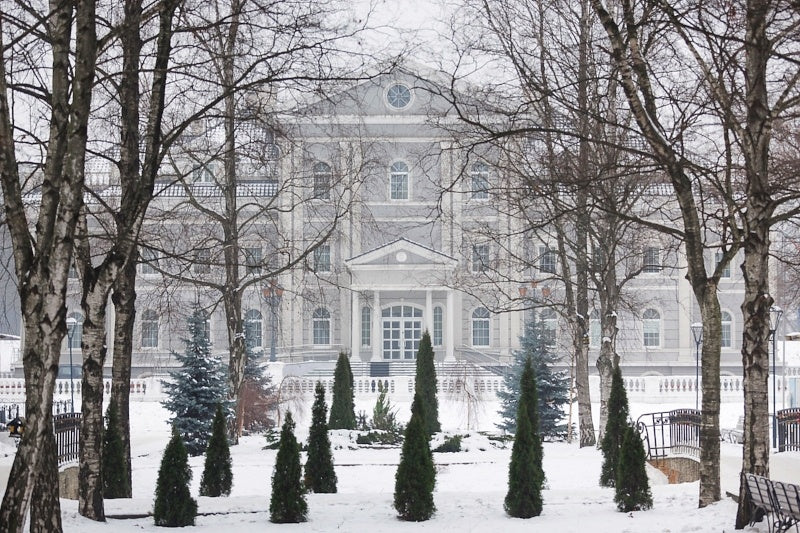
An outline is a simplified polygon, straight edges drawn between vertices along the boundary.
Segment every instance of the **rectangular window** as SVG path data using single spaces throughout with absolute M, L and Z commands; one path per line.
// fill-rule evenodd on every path
M 477 244 L 473 245 L 472 256 L 472 271 L 476 273 L 479 272 L 485 272 L 489 270 L 490 266 L 490 249 L 488 244 Z
M 147 248 L 142 248 L 140 252 L 141 259 L 140 268 L 140 273 L 143 275 L 153 275 L 157 273 L 156 267 L 158 266 L 158 258 L 154 250 Z
M 660 249 L 656 247 L 644 247 L 643 268 L 642 272 L 649 273 L 656 273 L 661 272 L 662 268 Z
M 314 272 L 331 272 L 331 259 L 330 246 L 326 244 L 318 246 L 314 251 Z
M 391 166 L 390 173 L 390 199 L 395 200 L 408 200 L 409 196 L 409 170 L 407 165 L 402 162 L 396 162 Z
M 722 270 L 720 278 L 730 278 L 731 274 L 730 261 Z M 715 265 L 719 265 L 722 260 L 723 252 L 715 252 Z
M 541 273 L 556 274 L 556 259 L 557 261 L 556 253 L 547 246 L 539 246 L 539 269 Z
M 443 309 L 440 307 L 435 307 L 433 310 L 433 346 L 441 346 L 443 343 Z
M 253 274 L 257 275 L 261 273 L 262 251 L 260 247 L 250 247 L 244 249 L 245 263 L 245 270 L 247 274 Z
M 473 164 L 471 170 L 472 192 L 472 199 L 489 199 L 489 168 L 487 164 L 482 162 L 478 162 Z
M 368 307 L 362 307 L 361 312 L 361 347 L 367 347 L 371 346 L 371 309 Z
M 210 260 L 211 262 L 211 255 L 209 250 L 197 250 L 195 254 L 194 263 L 192 267 L 194 274 L 206 274 L 210 273 L 211 269 Z

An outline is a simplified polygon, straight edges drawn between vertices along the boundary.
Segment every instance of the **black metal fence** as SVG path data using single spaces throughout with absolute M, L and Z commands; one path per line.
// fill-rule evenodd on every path
M 796 451 L 800 450 L 800 408 L 789 408 L 776 411 L 778 434 L 778 452 L 789 451 Z
M 649 459 L 664 457 L 677 454 L 699 456 L 700 444 L 700 411 L 693 409 L 678 409 L 667 412 L 649 413 L 641 415 L 637 420 L 636 426 L 641 435 L 646 447 L 646 452 Z
M 0 429 L 5 428 L 6 424 L 15 418 L 25 416 L 25 404 L 13 402 L 6 403 L 0 402 Z M 68 399 L 64 401 L 54 401 L 52 407 L 52 414 L 55 415 L 67 413 L 71 413 L 72 409 L 71 403 Z
M 53 415 L 53 426 L 57 445 L 58 461 L 59 465 L 72 461 L 78 460 L 79 456 L 80 433 L 81 413 L 66 413 Z

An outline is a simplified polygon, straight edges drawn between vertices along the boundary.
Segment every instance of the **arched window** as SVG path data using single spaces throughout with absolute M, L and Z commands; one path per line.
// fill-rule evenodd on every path
M 433 337 L 432 341 L 434 346 L 441 346 L 443 343 L 443 307 L 437 306 L 433 308 Z
M 642 315 L 643 329 L 643 343 L 645 347 L 660 347 L 660 314 L 655 309 L 646 309 Z
M 83 315 L 79 312 L 69 313 L 67 320 L 67 327 L 68 347 L 75 349 L 81 349 L 82 333 Z
M 159 317 L 155 310 L 147 309 L 142 312 L 141 325 L 141 348 L 157 348 L 159 341 Z
M 314 165 L 312 170 L 313 176 L 313 198 L 320 199 L 328 199 L 330 195 L 330 190 L 332 178 L 332 171 L 329 164 L 323 162 L 319 162 Z
M 558 324 L 557 314 L 555 310 L 551 308 L 546 308 L 541 310 L 539 318 L 542 323 L 545 344 L 550 347 L 555 346 L 557 337 L 557 322 Z
M 489 166 L 483 162 L 477 162 L 472 165 L 470 170 L 472 199 L 489 199 Z
M 472 346 L 490 346 L 490 313 L 486 308 L 480 307 L 473 311 L 472 316 Z
M 409 196 L 409 168 L 407 164 L 401 161 L 397 161 L 391 165 L 390 174 L 390 199 L 395 200 L 408 200 Z
M 244 318 L 245 335 L 246 341 L 253 348 L 261 348 L 263 344 L 263 327 L 262 329 L 263 318 L 261 312 L 256 309 L 251 309 L 246 311 Z
M 591 347 L 599 347 L 601 344 L 601 323 L 599 311 L 595 309 L 590 312 L 589 327 L 589 341 Z
M 732 317 L 730 313 L 723 311 L 721 314 L 721 347 L 726 348 L 730 348 L 732 345 Z
M 328 310 L 324 308 L 317 308 L 313 313 L 312 317 L 313 343 L 315 345 L 330 345 L 330 314 Z

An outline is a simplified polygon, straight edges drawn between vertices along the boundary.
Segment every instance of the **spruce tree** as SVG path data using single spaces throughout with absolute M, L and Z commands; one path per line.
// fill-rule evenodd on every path
M 290 412 L 287 412 L 281 433 L 274 471 L 272 477 L 272 493 L 270 503 L 270 521 L 274 523 L 294 523 L 305 522 L 307 518 L 307 504 L 301 477 L 302 473 L 300 461 L 300 447 L 294 435 L 294 429 L 295 425 Z
M 420 341 L 416 363 L 415 394 L 418 394 L 422 403 L 423 410 L 425 417 L 425 426 L 429 435 L 441 431 L 441 427 L 438 418 L 437 383 L 436 373 L 434 363 L 434 353 L 429 332 L 425 331 Z
M 327 407 L 325 401 L 325 389 L 321 382 L 317 382 L 315 390 L 315 399 L 312 409 L 312 423 L 309 434 L 307 457 L 305 468 L 305 487 L 310 491 L 316 493 L 337 493 L 337 479 L 334 468 L 333 459 L 326 420 L 327 416 Z
M 542 457 L 537 451 L 537 444 L 538 436 L 532 429 L 527 401 L 524 396 L 518 403 L 518 420 L 509 469 L 509 479 L 508 490 L 504 503 L 504 508 L 509 515 L 518 518 L 528 518 L 541 515 L 543 504 L 541 491 L 544 481 L 542 466 Z
M 612 377 L 611 389 L 607 407 L 608 415 L 605 431 L 601 444 L 603 459 L 601 470 L 600 485 L 608 487 L 614 487 L 616 482 L 620 450 L 624 433 L 628 424 L 629 410 L 627 396 L 624 386 L 619 365 L 615 365 Z
M 197 509 L 197 503 L 191 496 L 189 486 L 192 475 L 188 462 L 188 455 L 180 434 L 174 431 L 171 439 L 164 452 L 158 475 L 153 515 L 157 526 L 174 527 L 180 527 L 194 525 Z
M 219 358 L 212 355 L 205 329 L 206 315 L 198 309 L 193 312 L 188 321 L 189 339 L 184 340 L 186 347 L 184 355 L 172 351 L 173 356 L 181 363 L 181 367 L 171 373 L 172 380 L 162 382 L 168 398 L 161 403 L 174 414 L 170 421 L 175 429 L 181 434 L 188 452 L 191 456 L 201 455 L 206 449 L 217 404 L 227 407 L 225 370 Z
M 332 403 L 330 412 L 329 429 L 356 429 L 356 421 L 354 401 L 354 380 L 348 357 L 346 353 L 342 352 L 339 355 L 335 369 L 334 378 Z
M 632 425 L 627 425 L 624 431 L 617 470 L 615 490 L 615 500 L 619 511 L 626 512 L 651 509 L 653 505 L 652 496 L 646 471 L 646 457 L 643 444 L 638 431 Z
M 119 415 L 116 403 L 112 398 L 106 412 L 106 426 L 103 436 L 102 470 L 103 474 L 103 497 L 107 499 L 122 498 L 126 497 L 125 490 L 128 485 L 128 472 L 125 467 L 123 442 L 119 430 Z
M 398 513 L 400 519 L 408 521 L 424 521 L 429 519 L 435 511 L 433 496 L 436 478 L 435 468 L 429 442 L 429 434 L 425 425 L 425 417 L 419 393 L 415 393 L 411 411 L 411 418 L 406 428 L 399 466 L 397 470 L 394 497 L 394 506 Z
M 535 319 L 526 323 L 525 333 L 520 339 L 521 349 L 513 352 L 514 361 L 504 378 L 504 388 L 496 394 L 501 401 L 500 414 L 502 418 L 497 427 L 510 433 L 515 433 L 520 379 L 527 358 L 531 359 L 536 378 L 538 394 L 538 408 L 540 420 L 539 432 L 542 438 L 557 440 L 565 440 L 567 433 L 567 426 L 565 422 L 564 406 L 569 403 L 569 375 L 564 371 L 554 371 L 553 367 L 558 361 L 558 356 L 547 346 L 545 329 L 542 321 Z
M 229 496 L 232 486 L 232 465 L 226 427 L 226 418 L 221 405 L 218 405 L 212 426 L 212 432 L 206 452 L 204 468 L 200 484 L 200 495 L 214 497 Z

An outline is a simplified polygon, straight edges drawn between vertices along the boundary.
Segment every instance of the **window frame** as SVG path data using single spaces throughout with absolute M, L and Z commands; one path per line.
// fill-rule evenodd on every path
M 145 309 L 142 313 L 141 317 L 140 330 L 141 335 L 140 342 L 140 347 L 143 349 L 156 349 L 159 347 L 160 335 L 160 318 L 157 312 L 152 309 Z
M 652 308 L 647 308 L 642 314 L 642 340 L 644 348 L 661 348 L 661 315 L 659 311 Z
M 67 318 L 74 318 L 76 321 L 71 339 L 68 334 L 66 337 L 67 343 L 67 348 L 76 349 L 81 350 L 83 327 L 84 317 L 82 313 L 77 311 L 68 314 Z
M 368 348 L 372 346 L 372 309 L 368 306 L 362 306 L 361 309 L 360 337 L 361 347 L 364 348 Z
M 471 328 L 471 341 L 473 347 L 491 347 L 491 314 L 489 310 L 484 307 L 477 307 L 472 311 L 470 320 Z
M 731 279 L 731 265 L 729 261 L 728 264 L 724 267 L 722 272 L 719 279 Z M 721 261 L 723 253 L 718 251 L 714 254 L 715 264 L 715 269 L 717 265 L 718 266 Z
M 663 263 L 661 251 L 661 248 L 656 246 L 647 246 L 643 248 L 642 267 L 642 273 L 655 274 L 663 272 Z
M 481 273 L 488 272 L 491 268 L 491 246 L 487 243 L 477 243 L 472 245 L 471 270 L 474 273 Z
M 263 342 L 264 322 L 263 313 L 259 310 L 255 308 L 250 308 L 245 311 L 243 318 L 245 330 L 247 332 L 249 327 L 254 329 L 249 330 L 254 332 L 251 337 L 253 341 L 252 348 L 263 348 L 264 343 Z
M 153 276 L 159 273 L 153 265 L 159 266 L 159 258 L 157 252 L 151 248 L 141 247 L 139 253 L 140 257 L 139 274 L 145 276 Z
M 555 347 L 557 345 L 558 333 L 558 316 L 555 310 L 549 307 L 545 307 L 540 310 L 538 314 L 538 318 L 542 325 L 545 335 L 545 345 L 549 348 Z
M 331 346 L 331 313 L 325 307 L 317 307 L 312 314 L 312 345 L 316 347 L 323 346 Z
M 211 252 L 207 249 L 199 249 L 195 251 L 192 267 L 192 274 L 199 275 L 209 274 L 211 271 Z
M 558 258 L 556 252 L 547 245 L 539 245 L 538 249 L 539 253 L 539 257 L 537 263 L 537 267 L 539 272 L 547 274 L 556 274 L 558 266 Z
M 397 160 L 392 163 L 389 168 L 389 197 L 390 201 L 406 201 L 410 199 L 410 167 L 405 161 Z M 396 194 L 396 192 L 404 192 L 402 196 Z M 404 170 L 399 168 L 399 164 L 403 166 Z M 399 184 L 397 180 L 402 180 Z
M 444 343 L 444 310 L 442 306 L 436 305 L 433 309 L 432 325 L 433 323 L 432 342 L 433 346 L 442 346 Z
M 721 333 L 720 337 L 721 343 L 721 348 L 733 348 L 733 318 L 732 314 L 725 311 L 721 311 Z M 727 321 L 725 318 L 727 314 Z
M 313 250 L 313 271 L 317 273 L 330 273 L 332 270 L 331 246 L 327 244 L 322 244 Z
M 251 246 L 247 247 L 244 247 L 245 273 L 247 274 L 260 275 L 262 271 L 263 249 L 259 246 Z
M 471 199 L 476 200 L 488 200 L 490 188 L 489 182 L 490 178 L 490 169 L 488 164 L 483 161 L 477 161 L 472 164 L 470 168 L 471 186 Z
M 312 198 L 320 200 L 329 200 L 330 196 L 333 174 L 332 168 L 327 162 L 319 161 L 312 166 L 312 177 L 313 181 L 312 188 Z

